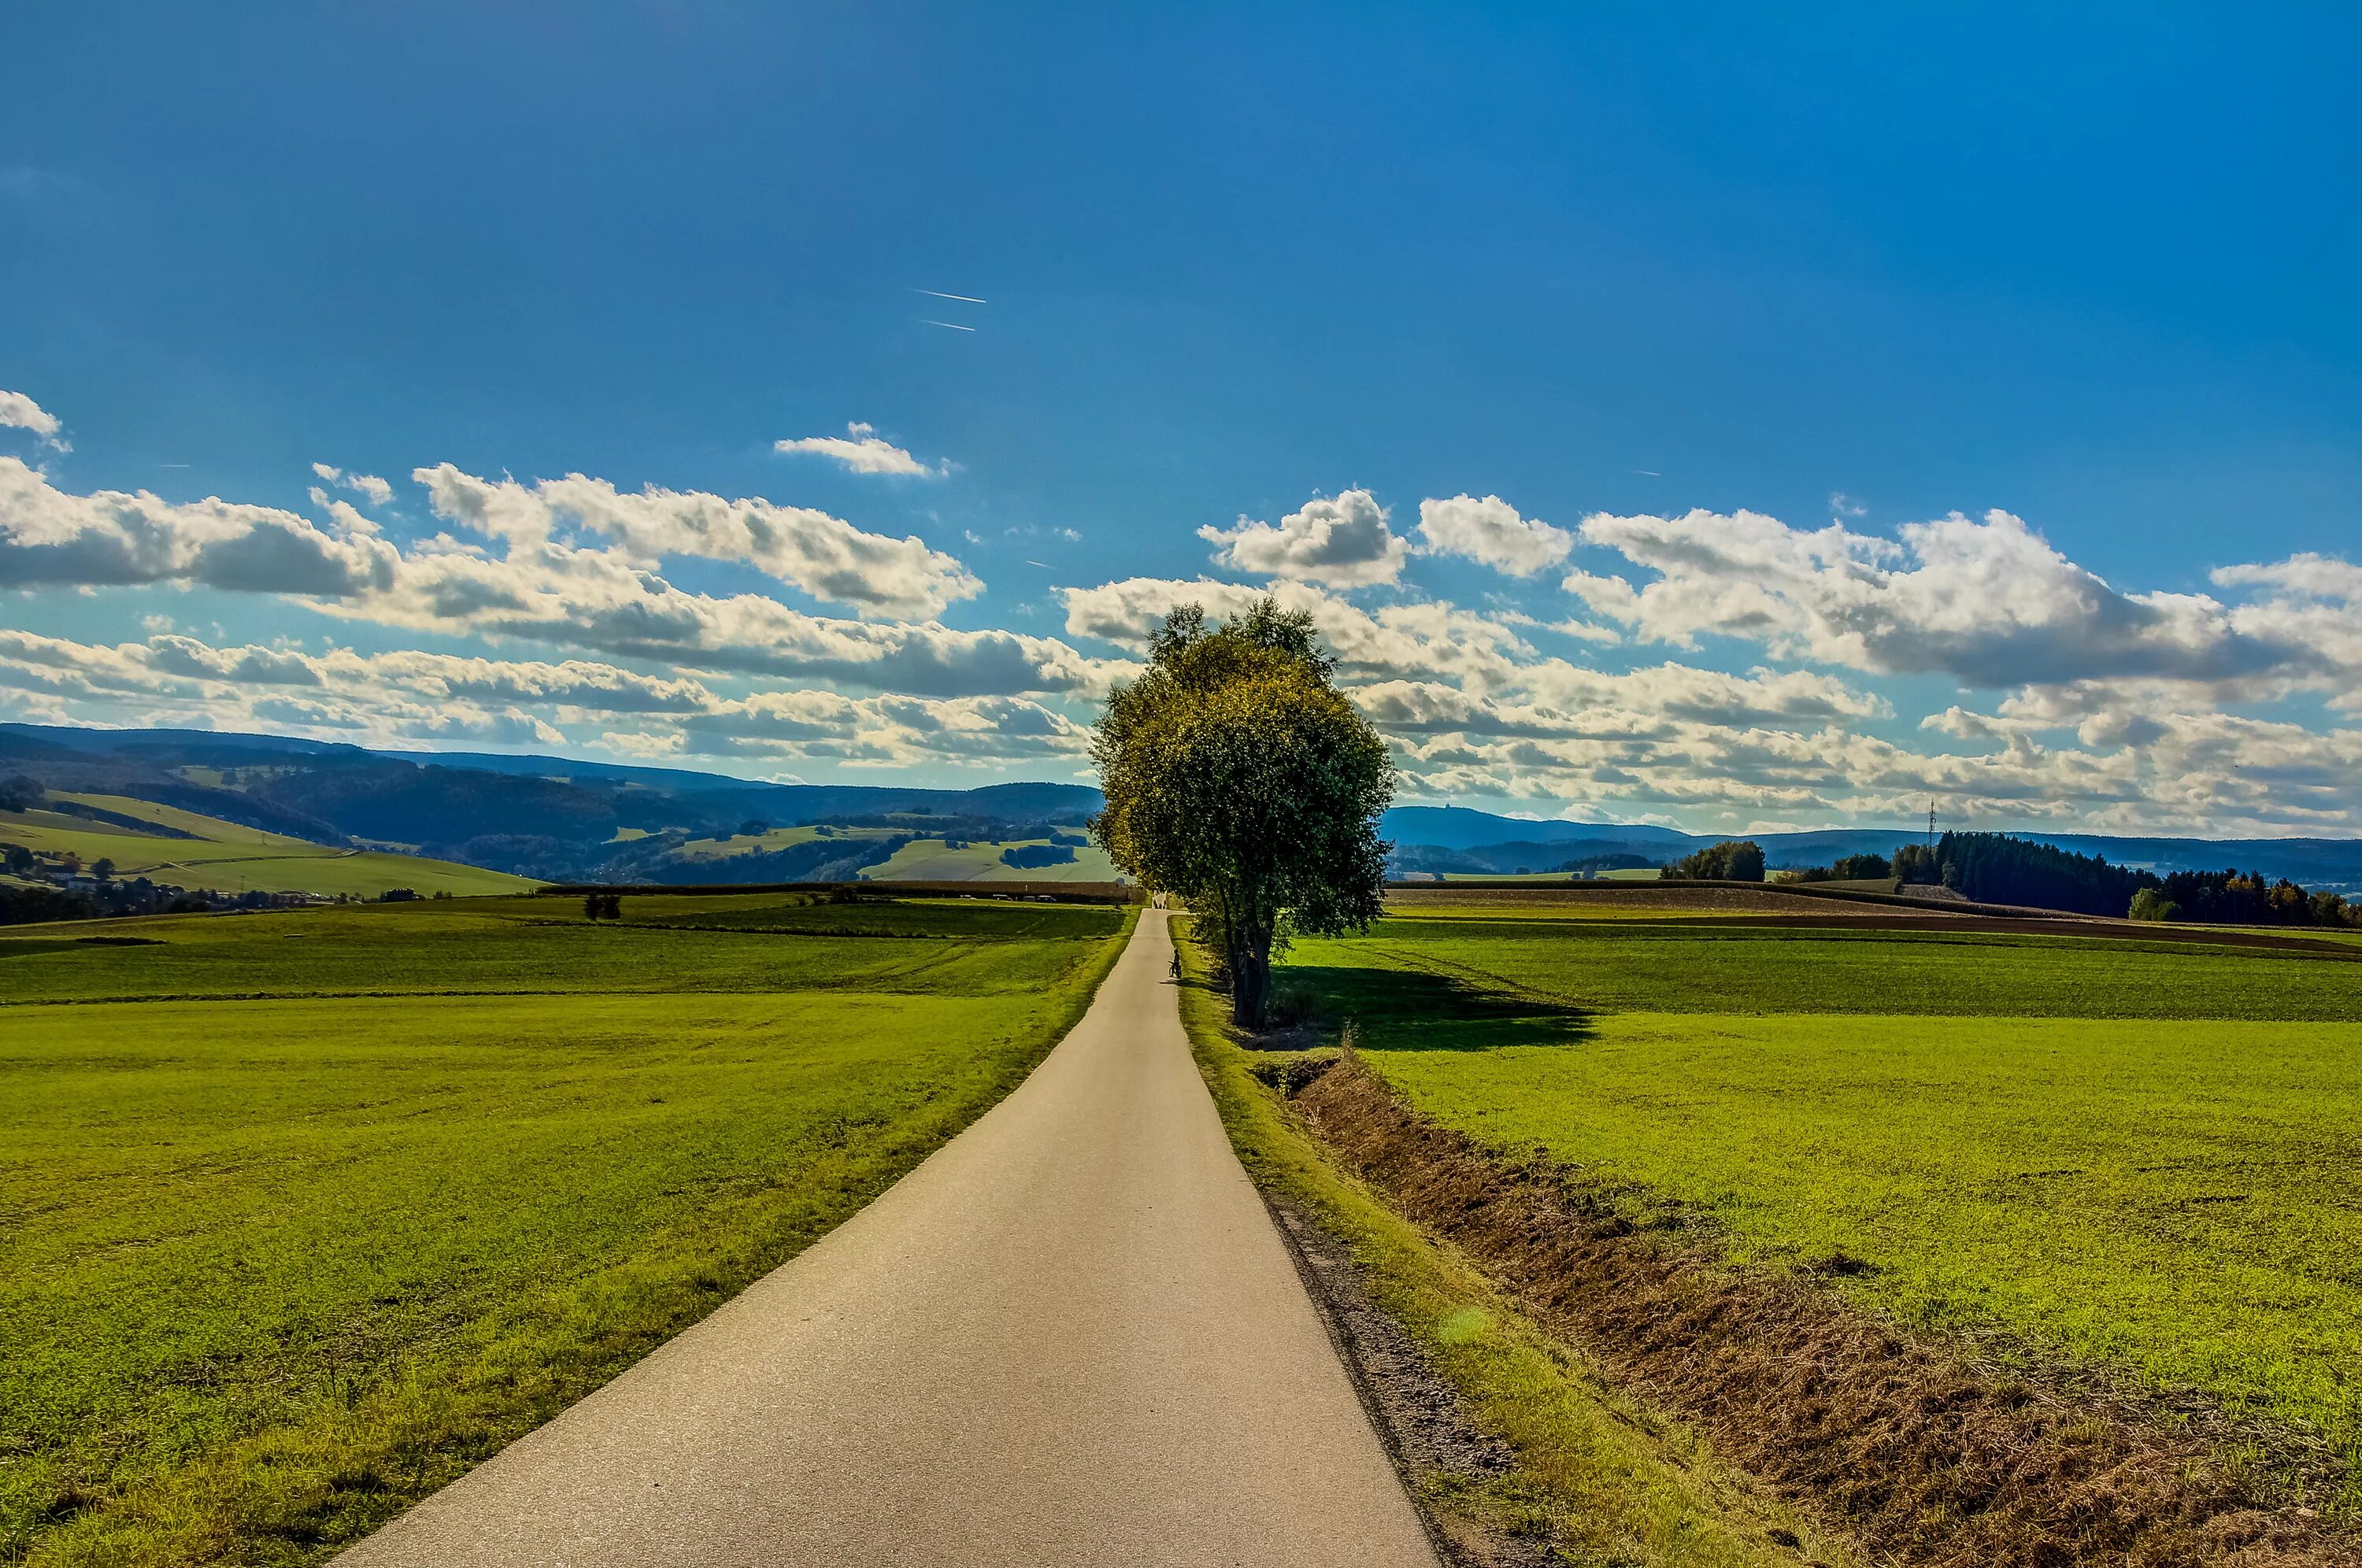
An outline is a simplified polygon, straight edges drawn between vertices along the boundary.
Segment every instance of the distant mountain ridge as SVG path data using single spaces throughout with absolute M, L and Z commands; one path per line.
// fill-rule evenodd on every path
M 778 784 L 688 769 L 505 754 L 385 751 L 294 737 L 183 730 L 114 730 L 0 723 L 0 774 L 28 772 L 52 789 L 127 794 L 324 843 L 405 844 L 445 858 L 554 879 L 639 874 L 662 858 L 662 847 L 635 849 L 621 837 L 633 833 L 674 843 L 760 821 L 778 826 L 868 821 L 955 838 L 1010 837 L 1078 828 L 1103 801 L 1096 788 L 1069 783 L 1010 782 L 964 790 L 903 786 Z M 1506 817 L 1465 807 L 1413 805 L 1390 809 L 1381 824 L 1399 871 L 1543 871 L 1623 856 L 1654 865 L 1724 837 L 1655 826 Z M 2236 868 L 2340 890 L 2362 887 L 2362 839 L 2134 837 L 2015 830 L 2018 836 L 2159 872 Z M 1890 852 L 1925 831 L 1909 825 L 1752 834 L 1773 868 L 1822 866 L 1844 855 Z

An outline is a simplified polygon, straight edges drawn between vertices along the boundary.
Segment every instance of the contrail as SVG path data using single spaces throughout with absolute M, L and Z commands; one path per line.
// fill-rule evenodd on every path
M 927 318 L 914 318 L 924 324 L 933 325 L 950 329 L 971 333 L 975 331 L 975 327 Z
M 1633 469 L 1633 473 L 1649 477 L 1661 477 L 1661 472 L 1654 470 Z
M 931 296 L 965 303 L 985 304 L 989 303 L 983 299 L 972 296 L 966 296 L 921 288 L 911 291 Z

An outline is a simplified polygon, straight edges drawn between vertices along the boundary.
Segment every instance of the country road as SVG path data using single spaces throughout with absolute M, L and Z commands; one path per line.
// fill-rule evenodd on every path
M 447 1568 L 458 1564 L 631 1568 L 872 1564 L 1435 1565 L 1432 1550 L 1260 1199 L 1231 1151 L 1191 1058 L 1169 980 L 1167 916 L 1150 909 L 1084 1020 L 1018 1090 L 861 1213 L 642 1363 L 337 1559 L 343 1568 Z

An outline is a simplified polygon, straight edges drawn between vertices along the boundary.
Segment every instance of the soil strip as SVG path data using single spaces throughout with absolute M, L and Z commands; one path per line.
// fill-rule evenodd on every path
M 1293 1084 L 1296 1106 L 1327 1143 L 1407 1216 L 1473 1254 L 1502 1286 L 1606 1368 L 1703 1431 L 1725 1458 L 1857 1540 L 1874 1560 L 1948 1568 L 2236 1564 L 2243 1568 L 2356 1568 L 2362 1556 L 2353 1537 L 2325 1527 L 2309 1509 L 2263 1499 L 2219 1463 L 2204 1424 L 2148 1418 L 2132 1406 L 2080 1389 L 2047 1388 L 1974 1367 L 1944 1348 L 1917 1343 L 1806 1280 L 1748 1274 L 1633 1225 L 1551 1165 L 1513 1169 L 1411 1110 L 1350 1054 L 1332 1069 Z

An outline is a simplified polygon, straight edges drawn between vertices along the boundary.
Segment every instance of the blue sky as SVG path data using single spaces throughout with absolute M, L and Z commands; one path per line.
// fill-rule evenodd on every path
M 1705 828 L 1907 819 L 1915 801 L 1991 825 L 2352 834 L 2362 663 L 2362 140 L 2342 74 L 2362 38 L 2350 7 L 2096 7 L 1901 17 L 1889 8 L 1623 7 L 1574 15 L 1441 9 L 807 8 L 680 5 L 24 8 L 1 123 L 0 711 L 45 721 L 204 723 L 424 746 L 533 748 L 808 779 L 1075 778 L 1084 726 L 1154 613 L 1185 592 L 1219 609 L 1270 584 L 1319 616 L 1404 764 L 1405 798 Z

